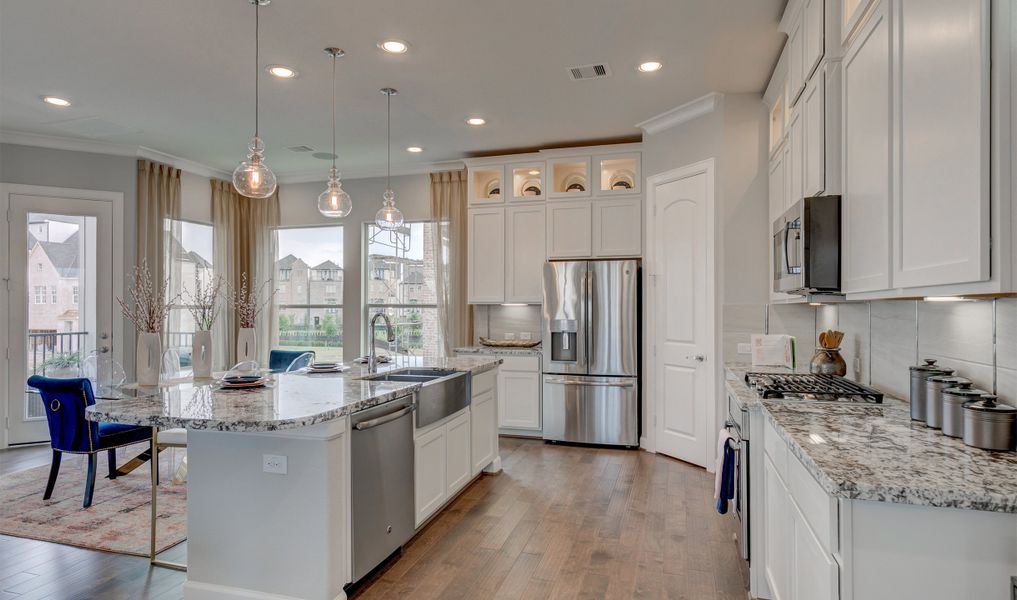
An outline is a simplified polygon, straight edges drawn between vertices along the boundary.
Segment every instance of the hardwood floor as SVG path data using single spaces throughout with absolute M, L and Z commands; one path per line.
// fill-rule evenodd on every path
M 703 470 L 680 462 L 643 452 L 547 445 L 539 441 L 501 438 L 502 475 L 484 477 L 470 486 L 393 559 L 350 596 L 357 600 L 412 597 L 417 598 L 652 598 L 722 600 L 746 598 L 747 573 L 734 541 L 735 519 L 717 515 L 712 507 L 713 477 Z M 146 598 L 164 600 L 182 598 L 183 572 L 149 568 L 146 559 L 85 550 L 43 542 L 0 536 L 0 600 Z M 0 475 L 49 462 L 49 448 L 24 448 L 0 452 Z M 169 552 L 186 553 L 186 548 L 178 547 Z

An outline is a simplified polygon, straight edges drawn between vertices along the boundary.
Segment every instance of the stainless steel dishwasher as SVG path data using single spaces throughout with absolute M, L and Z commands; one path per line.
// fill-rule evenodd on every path
M 354 413 L 351 417 L 351 462 L 353 566 L 353 582 L 359 581 L 411 538 L 414 532 L 414 463 L 413 412 L 416 408 L 415 396 L 409 395 L 375 407 Z

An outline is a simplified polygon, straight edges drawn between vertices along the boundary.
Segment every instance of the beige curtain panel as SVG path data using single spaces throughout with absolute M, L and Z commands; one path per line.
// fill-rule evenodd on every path
M 146 263 L 154 281 L 159 282 L 169 280 L 168 293 L 171 297 L 177 294 L 181 286 L 179 262 L 172 259 L 180 247 L 179 223 L 181 207 L 181 170 L 171 166 L 142 159 L 137 161 L 137 204 L 136 229 L 137 265 Z M 164 327 L 162 336 L 164 348 L 168 342 L 168 328 Z
M 269 198 L 259 199 L 244 197 L 237 192 L 231 182 L 212 179 L 211 184 L 212 189 L 213 243 L 213 268 L 231 288 L 237 287 L 244 272 L 255 289 L 274 277 L 274 265 L 277 252 L 276 231 L 280 222 L 278 190 Z M 230 368 L 236 361 L 236 341 L 239 325 L 233 310 L 227 306 L 216 323 L 213 335 L 215 368 Z M 273 324 L 277 318 L 274 302 L 269 302 L 257 320 L 259 362 L 267 364 L 269 351 L 275 344 Z M 264 289 L 265 295 L 276 288 L 275 281 Z
M 451 356 L 453 348 L 470 345 L 473 337 L 473 312 L 467 301 L 467 268 L 467 179 L 465 170 L 430 173 L 431 191 L 431 216 L 438 226 L 434 227 L 433 243 L 437 259 L 436 276 L 436 290 L 439 324 L 446 356 Z

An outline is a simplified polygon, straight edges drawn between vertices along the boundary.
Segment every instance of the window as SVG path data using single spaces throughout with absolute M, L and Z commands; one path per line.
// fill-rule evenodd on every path
M 341 300 L 343 291 L 343 226 L 317 226 L 297 228 L 282 228 L 277 230 L 278 252 L 276 263 L 277 280 L 290 282 L 279 286 L 275 299 L 277 306 L 277 330 L 279 347 L 284 349 L 314 351 L 318 361 L 343 361 L 343 329 Z
M 50 288 L 51 302 L 53 305 L 58 304 L 58 296 L 57 287 L 55 286 L 51 286 Z
M 389 316 L 395 329 L 396 341 L 391 344 L 385 341 L 384 323 L 379 319 L 375 338 L 379 351 L 402 356 L 434 358 L 444 354 L 437 316 L 435 274 L 437 264 L 433 247 L 434 228 L 444 225 L 428 222 L 413 222 L 394 232 L 385 231 L 372 224 L 365 224 L 366 249 L 364 256 L 366 278 L 364 296 L 368 299 L 365 314 L 365 348 L 370 342 L 369 321 L 375 313 L 384 312 Z
M 34 286 L 34 304 L 40 305 L 47 303 L 46 294 L 46 286 Z
M 78 305 L 79 303 L 79 286 L 73 286 L 72 295 L 72 301 L 74 305 Z
M 191 356 L 193 335 L 198 329 L 190 311 L 189 298 L 193 296 L 198 285 L 204 287 L 211 284 L 214 277 L 213 258 L 213 231 L 211 225 L 186 221 L 166 220 L 168 264 L 171 281 L 167 296 L 178 299 L 170 308 L 167 318 L 167 349 L 177 350 L 183 371 L 188 373 L 192 362 Z

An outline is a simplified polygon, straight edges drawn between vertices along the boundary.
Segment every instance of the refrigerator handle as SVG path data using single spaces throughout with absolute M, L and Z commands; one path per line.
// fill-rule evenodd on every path
M 584 284 L 584 290 L 586 301 L 586 313 L 587 351 L 586 357 L 587 363 L 587 372 L 589 372 L 589 361 L 595 354 L 596 342 L 595 333 L 595 326 L 596 320 L 594 315 L 595 305 L 593 292 L 594 288 L 593 282 L 594 272 L 588 263 Z

